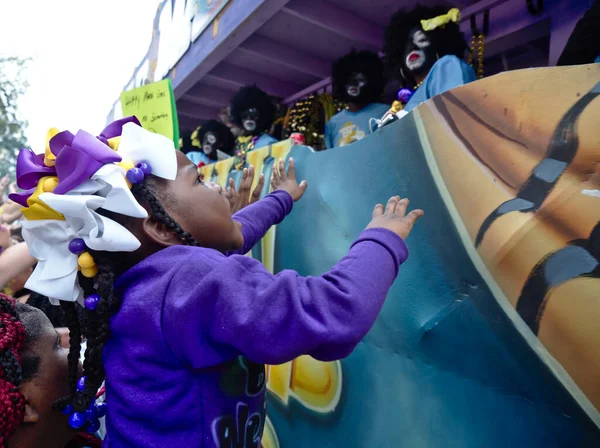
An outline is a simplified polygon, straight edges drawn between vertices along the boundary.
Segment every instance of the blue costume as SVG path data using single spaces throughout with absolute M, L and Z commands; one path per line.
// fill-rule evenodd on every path
M 404 108 L 407 113 L 430 98 L 454 88 L 476 80 L 476 76 L 471 66 L 460 59 L 453 55 L 446 55 L 435 62 L 425 79 L 423 83 L 414 93 Z
M 378 119 L 388 110 L 389 106 L 381 103 L 371 103 L 359 111 L 354 113 L 348 110 L 344 110 L 333 116 L 326 125 L 325 130 L 325 141 L 327 149 L 339 146 L 345 146 L 361 139 L 372 132 L 370 123 L 371 119 Z
M 216 162 L 212 160 L 201 151 L 191 151 L 186 154 L 186 156 L 196 165 L 200 165 L 198 164 L 202 163 L 206 165 Z

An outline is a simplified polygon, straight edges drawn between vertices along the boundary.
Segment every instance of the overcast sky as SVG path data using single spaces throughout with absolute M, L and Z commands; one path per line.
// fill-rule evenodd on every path
M 30 145 L 38 152 L 43 146 L 47 128 L 54 127 L 73 131 L 84 129 L 96 134 L 101 131 L 112 105 L 146 52 L 151 40 L 153 19 L 159 0 L 0 0 L 0 56 L 14 55 L 33 58 L 27 74 L 30 85 L 28 92 L 21 102 L 22 115 L 29 121 L 28 138 Z

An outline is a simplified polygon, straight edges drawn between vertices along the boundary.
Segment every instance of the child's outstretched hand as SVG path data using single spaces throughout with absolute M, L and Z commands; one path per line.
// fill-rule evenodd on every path
M 307 181 L 302 181 L 299 185 L 296 178 L 295 167 L 293 158 L 290 158 L 289 162 L 288 173 L 285 172 L 285 165 L 283 160 L 280 160 L 277 169 L 273 169 L 271 183 L 273 191 L 280 190 L 287 191 L 291 196 L 295 202 L 301 198 L 306 190 L 307 186 Z
M 381 204 L 376 205 L 373 212 L 373 218 L 367 228 L 385 228 L 397 234 L 404 240 L 407 238 L 415 222 L 424 215 L 423 211 L 419 209 L 411 211 L 407 216 L 406 211 L 410 201 L 406 198 L 402 199 L 398 196 L 391 197 L 385 207 Z
M 251 165 L 249 168 L 243 170 L 242 179 L 239 188 L 236 189 L 234 180 L 230 178 L 229 186 L 223 193 L 229 200 L 232 214 L 233 214 L 250 204 L 254 203 L 260 199 L 260 195 L 262 191 L 265 179 L 263 174 L 261 174 L 257 185 L 250 196 L 250 191 L 254 177 L 254 166 Z

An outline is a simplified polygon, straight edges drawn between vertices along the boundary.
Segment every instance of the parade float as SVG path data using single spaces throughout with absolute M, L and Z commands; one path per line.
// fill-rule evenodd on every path
M 575 23 L 587 6 L 559 2 L 544 9 L 541 2 L 508 0 L 462 1 L 462 27 L 469 36 L 485 32 L 486 78 L 458 88 L 427 101 L 400 120 L 347 147 L 318 152 L 287 140 L 246 153 L 246 163 L 269 179 L 275 160 L 294 156 L 299 177 L 308 181 L 309 189 L 288 219 L 270 231 L 252 253 L 273 272 L 291 268 L 303 275 L 321 275 L 337 261 L 368 222 L 372 205 L 396 193 L 408 197 L 427 214 L 409 240 L 411 257 L 403 267 L 375 326 L 349 358 L 326 364 L 305 356 L 281 366 L 268 366 L 264 382 L 270 394 L 262 447 L 414 447 L 597 446 L 600 442 L 600 168 L 600 134 L 596 128 L 600 110 L 600 66 L 521 68 L 554 65 Z M 187 2 L 169 0 L 158 8 L 155 38 L 146 57 L 125 90 L 165 78 L 171 81 L 180 130 L 191 131 L 201 122 L 217 117 L 239 87 L 254 83 L 289 106 L 328 89 L 330 62 L 353 47 L 378 50 L 386 18 L 398 7 L 397 2 L 373 0 L 366 9 L 360 1 L 274 0 Z M 239 178 L 233 157 L 199 168 L 205 178 L 227 185 L 229 178 Z M 231 426 L 232 440 L 242 440 L 244 428 Z M 120 116 L 120 104 L 116 104 L 110 118 Z

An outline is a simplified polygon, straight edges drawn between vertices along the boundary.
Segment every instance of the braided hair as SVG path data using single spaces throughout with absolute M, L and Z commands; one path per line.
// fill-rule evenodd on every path
M 37 341 L 42 333 L 42 325 L 35 307 L 17 302 L 4 294 L 0 294 L 0 447 L 5 448 L 8 440 L 11 436 L 22 423 L 24 418 L 26 400 L 19 390 L 19 386 L 31 380 L 38 374 L 40 366 L 40 358 L 27 353 L 27 347 Z M 82 433 L 77 435 L 67 444 L 67 448 L 78 448 L 87 447 L 100 448 L 101 442 L 97 437 Z
M 25 411 L 25 398 L 18 389 L 23 379 L 23 374 L 20 362 L 20 351 L 25 342 L 25 330 L 16 312 L 14 300 L 0 293 L 0 446 L 5 447 L 8 439 L 16 430 L 23 420 Z
M 101 386 L 105 378 L 105 372 L 102 361 L 102 349 L 110 337 L 109 324 L 109 318 L 120 308 L 120 298 L 114 291 L 113 287 L 119 267 L 117 258 L 106 252 L 90 251 L 98 267 L 98 274 L 92 279 L 86 278 L 80 274 L 79 281 L 85 295 L 97 294 L 100 298 L 97 308 L 93 311 L 83 310 L 86 323 L 85 335 L 87 342 L 83 367 L 86 379 L 83 390 L 77 390 L 78 365 L 81 346 L 82 329 L 76 311 L 76 304 L 72 302 L 60 303 L 65 313 L 70 335 L 71 346 L 68 358 L 69 366 L 69 387 L 72 395 L 59 400 L 55 404 L 55 408 L 62 411 L 70 404 L 75 412 L 83 412 L 88 409 L 95 399 L 96 393 Z M 192 235 L 184 230 L 171 218 L 157 198 L 157 188 L 152 177 L 150 176 L 141 183 L 133 186 L 131 191 L 140 204 L 148 208 L 152 219 L 166 226 L 177 235 L 185 245 L 198 246 Z M 101 212 L 110 215 L 108 211 Z

